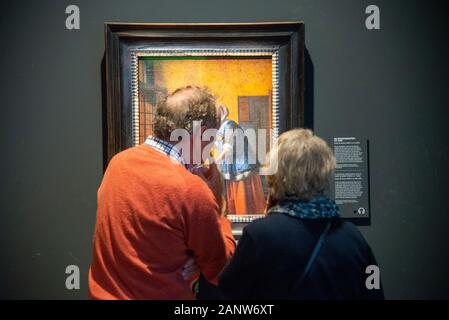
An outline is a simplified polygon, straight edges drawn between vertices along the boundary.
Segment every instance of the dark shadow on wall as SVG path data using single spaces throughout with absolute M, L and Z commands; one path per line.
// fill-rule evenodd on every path
M 313 130 L 314 128 L 314 66 L 311 58 L 307 48 L 305 48 L 304 75 L 305 79 L 304 80 L 304 85 L 305 89 L 304 96 L 304 127 Z
M 314 130 L 314 65 L 312 59 L 307 48 L 305 48 L 304 69 L 304 78 L 305 76 L 304 85 L 305 89 L 304 96 L 304 127 L 309 129 Z M 349 221 L 359 226 L 367 226 L 371 225 L 371 214 L 370 214 L 369 218 L 364 219 L 350 218 L 345 218 L 346 221 Z M 369 148 L 369 144 L 367 149 L 368 173 L 368 194 L 370 191 L 370 187 Z M 369 212 L 371 213 L 371 211 L 370 197 L 368 197 Z M 327 141 L 330 145 L 332 137 L 326 137 Z
M 107 110 L 107 104 L 106 81 L 106 71 L 105 60 L 105 56 L 104 54 L 101 63 L 101 74 L 102 108 L 102 135 L 103 133 L 102 139 L 103 161 L 103 175 L 106 170 L 107 164 Z

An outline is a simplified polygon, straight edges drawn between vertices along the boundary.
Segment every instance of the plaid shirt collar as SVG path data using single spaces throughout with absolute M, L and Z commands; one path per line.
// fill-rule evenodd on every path
M 185 161 L 182 156 L 181 152 L 173 145 L 165 141 L 158 138 L 152 136 L 148 136 L 145 142 L 143 143 L 150 147 L 159 152 L 166 155 L 172 159 L 180 163 L 187 169 L 190 171 Z

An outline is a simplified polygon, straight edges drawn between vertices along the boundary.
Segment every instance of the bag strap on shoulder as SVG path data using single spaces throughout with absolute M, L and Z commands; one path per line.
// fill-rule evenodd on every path
M 300 286 L 308 274 L 321 249 L 325 239 L 330 229 L 332 224 L 332 220 L 330 220 L 327 224 L 325 228 L 317 242 L 304 269 L 301 276 L 300 275 L 299 279 L 293 287 L 291 292 L 293 293 L 296 288 L 300 287 Z

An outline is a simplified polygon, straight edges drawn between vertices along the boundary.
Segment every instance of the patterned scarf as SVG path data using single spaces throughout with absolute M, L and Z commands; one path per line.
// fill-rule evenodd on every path
M 316 197 L 309 201 L 293 200 L 289 200 L 282 203 L 278 205 L 272 207 L 268 210 L 268 214 L 273 213 L 283 213 L 293 217 L 304 219 L 313 219 L 332 218 L 339 217 L 339 209 L 335 202 L 324 195 L 321 195 Z

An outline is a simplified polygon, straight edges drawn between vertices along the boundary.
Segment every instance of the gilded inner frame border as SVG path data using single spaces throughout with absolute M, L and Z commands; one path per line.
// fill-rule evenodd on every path
M 140 129 L 139 122 L 139 66 L 138 61 L 140 57 L 233 57 L 267 57 L 271 58 L 272 70 L 272 99 L 271 103 L 272 108 L 271 112 L 272 136 L 272 145 L 275 145 L 279 136 L 279 119 L 280 115 L 279 100 L 279 55 L 278 50 L 254 49 L 197 49 L 193 50 L 187 49 L 164 49 L 140 48 L 131 51 L 131 62 L 130 66 L 131 74 L 132 123 L 132 142 L 134 146 L 139 144 Z M 265 215 L 227 215 L 228 219 L 232 222 L 243 223 L 248 223 Z

